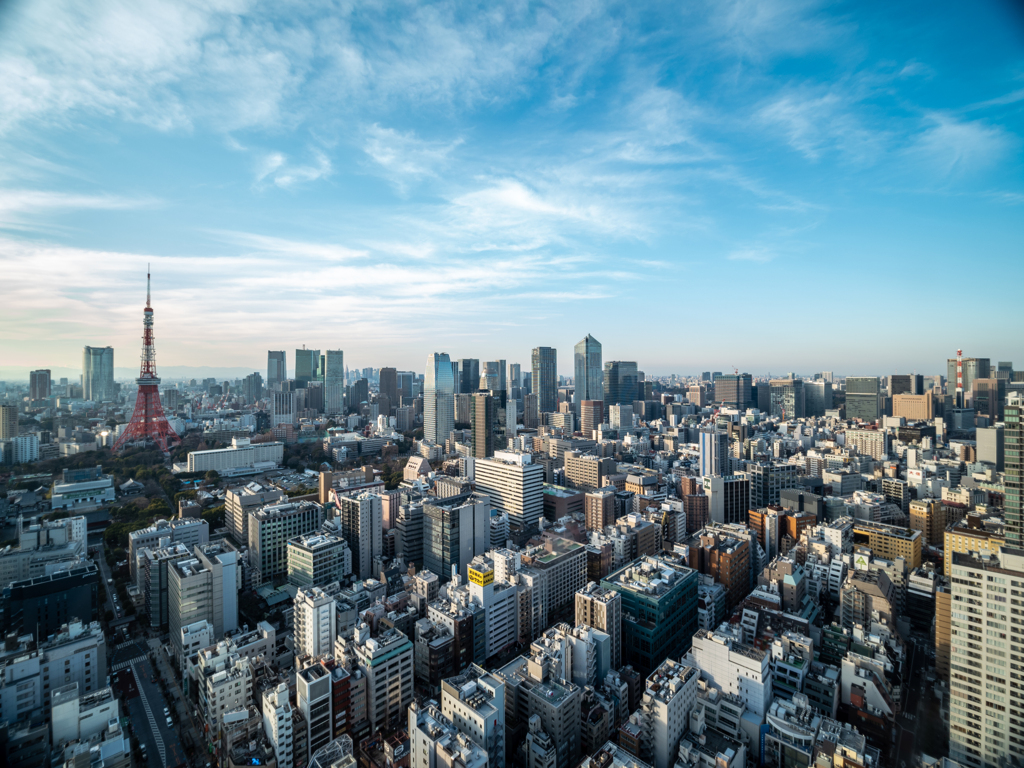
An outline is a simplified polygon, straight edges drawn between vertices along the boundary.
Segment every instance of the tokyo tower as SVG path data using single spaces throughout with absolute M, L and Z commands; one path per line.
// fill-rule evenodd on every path
M 130 422 L 120 436 L 113 447 L 114 453 L 129 445 L 140 445 L 149 442 L 155 443 L 165 455 L 169 453 L 169 447 L 181 440 L 168 423 L 163 410 L 158 391 L 160 380 L 156 375 L 155 362 L 155 351 L 153 339 L 153 311 L 150 300 L 150 275 L 147 269 L 147 300 L 143 315 L 143 345 L 140 375 L 137 380 L 138 392 L 135 408 Z

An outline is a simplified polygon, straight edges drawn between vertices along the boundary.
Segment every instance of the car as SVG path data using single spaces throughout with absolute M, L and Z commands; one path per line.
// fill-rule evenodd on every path
M 167 725 L 169 726 L 173 726 L 173 722 L 171 718 L 167 716 L 166 721 Z
M 165 716 L 169 716 L 170 712 L 169 708 L 168 707 L 164 707 L 163 709 Z
M 112 578 L 108 578 L 107 583 L 109 584 L 113 584 L 113 580 Z

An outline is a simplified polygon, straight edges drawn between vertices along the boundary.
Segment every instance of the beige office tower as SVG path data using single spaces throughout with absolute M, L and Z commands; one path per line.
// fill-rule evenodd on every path
M 620 593 L 605 589 L 595 582 L 591 582 L 575 595 L 575 610 L 576 624 L 588 626 L 606 633 L 611 637 L 611 668 L 617 670 L 621 665 L 621 647 L 622 599 Z

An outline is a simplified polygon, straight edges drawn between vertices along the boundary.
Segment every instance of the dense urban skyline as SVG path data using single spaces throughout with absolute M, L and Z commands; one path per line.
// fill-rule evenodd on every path
M 827 368 L 882 374 L 898 368 L 936 374 L 956 346 L 991 356 L 1022 359 L 1021 306 L 1011 289 L 1021 276 L 1021 19 L 1008 2 L 942 10 L 922 4 L 864 8 L 803 3 L 709 4 L 685 9 L 582 6 L 496 8 L 484 17 L 433 4 L 412 10 L 289 8 L 90 5 L 51 3 L 6 3 L 0 13 L 0 156 L 0 237 L 7 299 L 2 308 L 5 367 L 73 366 L 83 345 L 113 346 L 131 369 L 146 262 L 153 262 L 158 312 L 157 348 L 163 365 L 254 365 L 268 348 L 345 348 L 353 362 L 418 369 L 426 351 L 522 360 L 538 343 L 566 350 L 589 331 L 615 356 L 638 360 L 650 372 L 740 368 L 756 371 Z M 938 325 L 917 321 L 883 345 L 874 326 L 913 306 L 940 310 Z M 956 274 L 974 275 L 984 289 L 958 289 Z M 956 319 L 982 316 L 991 322 L 956 325 Z

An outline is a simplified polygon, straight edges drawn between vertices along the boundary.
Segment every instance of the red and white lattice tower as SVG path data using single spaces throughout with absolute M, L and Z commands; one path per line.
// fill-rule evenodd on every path
M 153 311 L 150 300 L 150 276 L 147 270 L 147 300 L 143 318 L 143 345 L 140 376 L 137 380 L 138 392 L 135 408 L 130 422 L 113 446 L 113 451 L 118 451 L 127 446 L 153 442 L 167 455 L 171 445 L 181 441 L 166 419 L 159 396 L 160 379 L 156 376 L 155 363 L 155 349 L 153 339 Z

